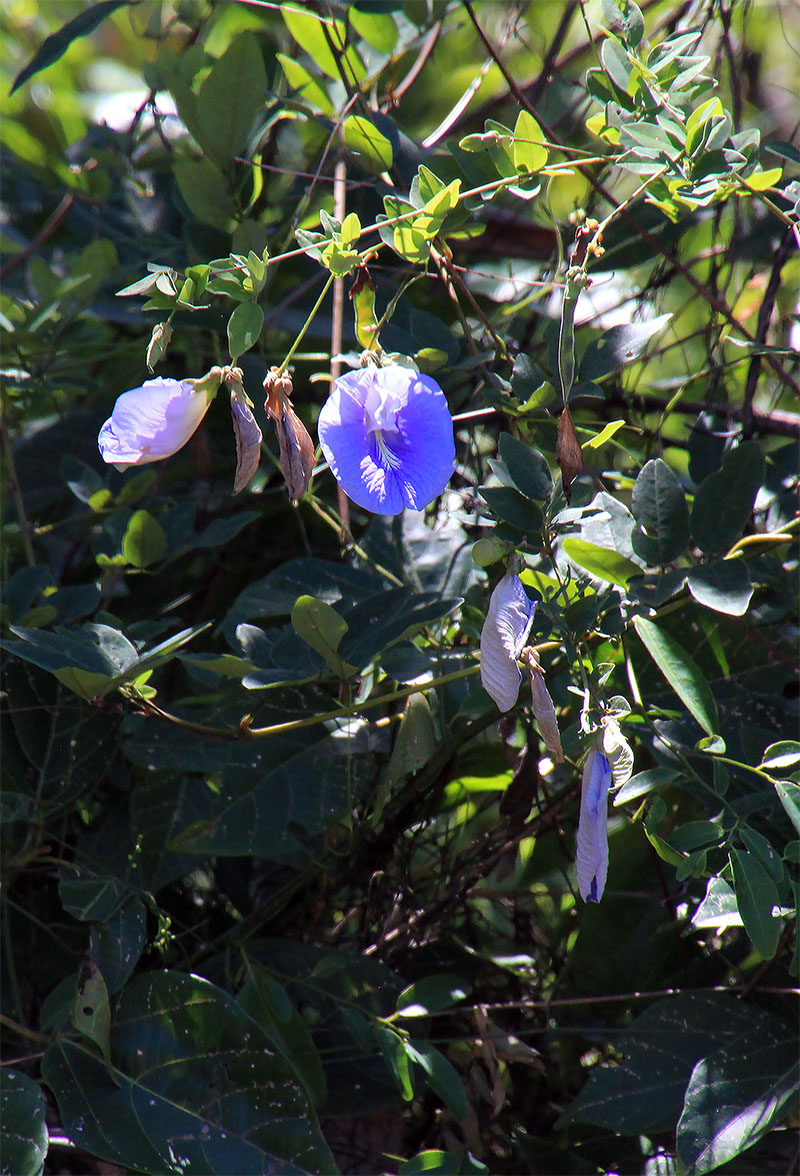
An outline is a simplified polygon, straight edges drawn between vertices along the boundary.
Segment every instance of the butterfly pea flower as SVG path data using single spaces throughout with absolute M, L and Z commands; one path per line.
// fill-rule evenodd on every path
M 608 862 L 607 817 L 607 801 L 612 772 L 608 759 L 600 750 L 593 748 L 590 752 L 583 770 L 580 813 L 577 837 L 577 876 L 579 892 L 585 902 L 598 902 L 602 896 L 606 881 Z
M 527 596 L 517 574 L 507 574 L 499 582 L 492 593 L 480 640 L 481 656 L 481 683 L 501 711 L 508 711 L 516 702 L 522 675 L 517 662 L 529 634 L 536 606 Z
M 224 372 L 217 366 L 199 380 L 178 380 L 170 378 L 157 378 L 145 381 L 143 385 L 122 394 L 117 400 L 111 415 L 101 428 L 98 438 L 98 445 L 104 461 L 123 472 L 127 468 L 165 459 L 183 447 L 198 428 L 218 388 Z
M 356 504 L 378 514 L 395 515 L 407 507 L 420 511 L 442 493 L 452 473 L 455 453 L 452 420 L 444 394 L 438 384 L 429 377 L 397 364 L 383 367 L 367 366 L 339 377 L 318 418 L 318 436 L 325 458 L 342 489 Z

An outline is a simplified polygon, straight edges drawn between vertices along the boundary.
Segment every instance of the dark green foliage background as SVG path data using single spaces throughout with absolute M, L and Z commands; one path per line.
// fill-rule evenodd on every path
M 798 247 L 794 236 L 800 159 L 787 97 L 797 73 L 783 6 L 653 3 L 636 5 L 425 0 L 273 5 L 246 1 L 10 0 L 3 8 L 3 261 L 2 948 L 2 1171 L 16 1174 L 120 1170 L 147 1173 L 786 1173 L 797 1165 L 797 908 L 800 812 L 797 676 Z M 342 518 L 333 477 L 321 471 L 296 509 L 289 504 L 260 388 L 267 369 L 285 359 L 331 273 L 347 275 L 368 250 L 378 316 L 398 297 L 380 342 L 436 375 L 456 419 L 457 465 L 448 492 L 422 516 Z M 191 443 L 168 461 L 119 474 L 99 459 L 96 434 L 120 393 L 143 382 L 149 331 L 170 316 L 174 334 L 157 374 L 184 379 L 237 357 L 265 439 L 260 472 L 234 499 L 235 451 L 223 389 Z M 566 763 L 548 760 L 525 698 L 504 718 L 478 684 L 476 651 L 491 589 L 514 550 L 525 558 L 524 586 L 539 603 L 532 631 L 558 712 Z M 573 864 L 582 760 L 601 716 L 617 716 L 634 754 L 633 774 L 612 797 L 608 887 L 598 906 L 579 901 Z M 335 337 L 329 293 L 293 355 L 294 407 L 313 436 L 334 353 L 358 354 L 346 275 L 343 336 Z M 628 197 L 586 264 L 592 284 L 560 324 L 575 205 L 600 221 Z M 575 370 L 568 401 L 587 467 L 565 494 L 558 431 L 565 369 Z M 695 126 L 685 119 L 713 94 L 696 81 L 690 54 L 703 55 L 721 107 Z M 357 234 L 343 241 L 335 166 Z M 688 32 L 667 69 L 651 48 Z M 528 105 L 546 130 L 549 154 L 529 138 Z M 384 210 L 406 220 L 377 230 Z

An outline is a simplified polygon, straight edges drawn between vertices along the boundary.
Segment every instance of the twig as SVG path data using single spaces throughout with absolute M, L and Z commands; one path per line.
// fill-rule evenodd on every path
M 338 277 L 334 282 L 331 330 L 331 388 L 342 370 L 341 354 L 343 334 L 344 300 L 344 278 Z M 334 215 L 341 224 L 346 214 L 346 162 L 340 158 L 335 165 L 333 194 L 334 198 Z M 341 521 L 340 542 L 345 545 L 350 528 L 350 519 L 349 500 L 341 486 L 337 481 L 337 497 L 339 513 Z
M 627 209 L 622 209 L 620 215 L 655 253 L 668 258 L 674 267 L 707 302 L 719 314 L 751 342 L 757 341 L 737 318 L 723 299 L 709 291 L 706 285 L 699 280 L 686 265 L 668 251 L 661 242 L 633 217 Z M 469 0 L 462 1 L 480 39 L 498 67 L 514 97 L 536 119 L 551 142 L 563 147 L 557 135 L 532 106 L 496 51 L 477 20 Z M 614 208 L 618 202 L 601 182 L 581 163 L 575 162 L 574 166 L 588 181 L 596 192 Z M 766 360 L 784 384 L 800 397 L 800 387 L 773 355 L 767 354 Z
M 755 335 L 756 341 L 761 344 L 765 344 L 780 282 L 781 271 L 793 251 L 794 237 L 792 229 L 788 227 L 776 252 L 768 284 L 759 310 Z M 752 356 L 747 375 L 742 408 L 742 433 L 745 438 L 752 436 L 754 421 L 753 404 L 761 368 L 762 355 L 757 353 Z
M 12 257 L 7 264 L 0 272 L 0 282 L 7 278 L 9 274 L 22 264 L 46 242 L 58 228 L 67 215 L 75 200 L 74 192 L 68 192 L 34 238 L 29 243 L 26 247 Z
M 30 567 L 34 567 L 36 563 L 31 537 L 31 528 L 27 516 L 17 474 L 12 445 L 8 430 L 5 409 L 5 393 L 3 390 L 3 411 L 0 420 L 0 433 L 2 437 L 2 447 L 4 451 L 7 464 L 10 487 L 14 498 L 23 546 L 27 562 Z

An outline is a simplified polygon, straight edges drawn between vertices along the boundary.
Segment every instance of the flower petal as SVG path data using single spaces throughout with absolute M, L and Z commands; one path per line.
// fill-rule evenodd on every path
M 518 576 L 509 574 L 499 581 L 492 594 L 485 622 L 481 634 L 481 683 L 502 712 L 511 708 L 517 700 L 521 676 L 517 661 L 529 633 L 536 606 L 526 595 Z
M 146 382 L 140 387 L 123 393 L 116 402 L 111 417 L 103 424 L 98 437 L 98 444 L 103 460 L 121 469 L 164 459 L 183 447 L 198 427 L 208 408 L 212 396 L 204 392 L 195 392 L 191 381 L 157 378 Z
M 577 837 L 577 850 L 576 857 L 578 888 L 583 900 L 598 902 L 602 896 L 606 881 L 608 862 L 607 817 L 607 796 L 612 777 L 611 768 L 605 755 L 594 747 L 590 752 L 583 770 L 580 814 Z
M 455 452 L 452 421 L 444 394 L 434 380 L 407 368 L 396 365 L 381 368 L 369 367 L 353 371 L 337 379 L 335 386 L 319 415 L 318 426 L 319 441 L 334 476 L 351 499 L 359 505 L 379 514 L 397 514 L 405 507 L 421 510 L 442 492 L 451 476 Z

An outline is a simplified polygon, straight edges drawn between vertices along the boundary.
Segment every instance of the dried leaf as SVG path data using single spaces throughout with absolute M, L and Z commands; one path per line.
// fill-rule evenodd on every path
M 565 496 L 568 502 L 571 500 L 571 485 L 575 477 L 585 469 L 582 451 L 576 432 L 569 408 L 565 407 L 562 412 L 559 423 L 556 449 L 557 461 L 562 474 L 562 480 Z
M 293 410 L 291 402 L 292 382 L 288 374 L 280 374 L 277 368 L 272 368 L 263 382 L 266 395 L 265 410 L 274 423 L 279 443 L 281 469 L 288 489 L 290 500 L 294 503 L 303 497 L 309 485 L 314 466 L 314 445 L 305 427 Z
M 518 822 L 522 823 L 530 812 L 538 790 L 539 774 L 536 750 L 532 747 L 526 746 L 519 760 L 511 782 L 500 797 L 499 810 L 502 815 L 512 818 L 512 827 Z

